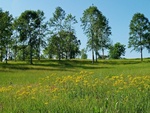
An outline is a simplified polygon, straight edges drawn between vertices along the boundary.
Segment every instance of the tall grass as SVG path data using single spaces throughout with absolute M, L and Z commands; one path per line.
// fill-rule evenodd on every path
M 93 65 L 88 61 L 63 61 L 59 62 L 57 61 L 45 62 L 43 61 L 31 66 L 30 65 L 13 63 L 6 65 L 1 64 L 0 80 L 2 81 L 0 84 L 0 112 L 5 113 L 39 113 L 78 113 L 149 113 L 150 109 L 150 76 L 149 67 L 150 65 L 148 59 L 145 63 L 141 63 L 136 60 L 98 61 L 100 62 Z

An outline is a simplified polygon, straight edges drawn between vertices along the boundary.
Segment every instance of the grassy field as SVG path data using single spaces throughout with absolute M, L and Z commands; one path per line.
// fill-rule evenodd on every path
M 144 62 L 142 62 L 138 59 L 128 59 L 126 60 L 101 60 L 97 63 L 93 64 L 88 60 L 61 60 L 63 61 L 51 60 L 48 61 L 44 60 L 38 61 L 34 61 L 34 65 L 30 65 L 26 62 L 8 62 L 8 64 L 0 63 L 0 112 L 5 113 L 149 113 L 150 109 L 150 59 L 144 59 Z

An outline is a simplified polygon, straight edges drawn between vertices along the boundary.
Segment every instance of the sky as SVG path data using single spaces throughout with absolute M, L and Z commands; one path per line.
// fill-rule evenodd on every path
M 129 25 L 132 18 L 135 13 L 143 13 L 150 21 L 150 0 L 0 0 L 0 8 L 5 11 L 9 11 L 13 16 L 14 17 L 19 17 L 23 11 L 28 10 L 42 10 L 45 14 L 46 20 L 48 21 L 52 16 L 55 10 L 58 6 L 62 8 L 66 13 L 66 14 L 70 14 L 71 13 L 74 17 L 75 15 L 78 22 L 75 26 L 74 25 L 76 31 L 76 35 L 81 42 L 80 50 L 81 49 L 86 48 L 87 37 L 84 33 L 82 28 L 80 19 L 83 15 L 84 10 L 88 8 L 93 5 L 97 7 L 109 21 L 109 25 L 111 28 L 112 34 L 110 37 L 114 45 L 116 42 L 120 42 L 122 44 L 126 45 L 126 52 L 124 57 L 127 58 L 140 58 L 140 53 L 132 51 L 131 53 L 132 48 L 128 48 L 129 31 Z M 143 53 L 144 58 L 145 57 L 150 57 L 150 53 L 145 49 Z M 88 54 L 88 58 L 91 59 L 91 53 L 89 50 Z M 105 51 L 106 55 L 108 50 Z

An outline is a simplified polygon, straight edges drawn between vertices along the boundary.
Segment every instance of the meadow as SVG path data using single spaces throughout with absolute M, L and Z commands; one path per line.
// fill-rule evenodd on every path
M 60 61 L 54 60 L 48 60 L 34 61 L 34 65 L 30 65 L 26 62 L 16 61 L 18 62 L 10 61 L 9 60 L 8 64 L 0 63 L 0 113 L 149 113 L 150 109 L 150 59 L 146 59 L 142 62 L 138 59 L 123 59 L 119 60 L 99 60 L 98 63 L 92 64 L 90 60 L 64 60 Z

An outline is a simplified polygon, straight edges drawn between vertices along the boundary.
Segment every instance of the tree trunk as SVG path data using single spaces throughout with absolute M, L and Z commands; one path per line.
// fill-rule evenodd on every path
M 68 59 L 67 55 L 67 51 L 66 54 L 66 61 Z
M 39 49 L 37 55 L 38 53 L 38 59 L 40 62 L 40 52 Z
M 7 65 L 7 49 L 6 51 L 6 58 L 5 59 Z
M 60 50 L 58 54 L 59 60 L 60 62 L 61 59 Z
M 17 50 L 17 44 L 15 47 L 15 62 L 16 62 Z
M 25 61 L 25 46 L 23 42 L 23 56 L 22 60 Z
M 31 44 L 30 46 L 30 64 L 32 65 L 33 64 L 32 59 L 32 50 L 33 48 Z
M 97 51 L 95 51 L 95 57 L 97 63 Z
M 1 49 L 1 63 L 3 60 L 3 53 Z
M 94 51 L 92 49 L 92 64 L 94 64 Z
M 104 48 L 102 48 L 102 59 L 106 59 L 104 57 Z
M 143 60 L 143 49 L 141 45 L 141 51 L 140 49 L 141 53 L 140 51 L 141 55 L 141 63 Z
M 93 34 L 93 30 L 92 33 L 92 49 L 91 47 L 92 51 L 92 64 L 94 64 L 94 42 L 93 39 L 94 41 L 93 37 L 94 35 Z
M 38 59 L 40 62 L 40 47 L 41 39 L 39 37 L 39 41 L 38 54 Z
M 143 60 L 143 49 L 142 45 L 140 45 L 140 49 L 141 57 L 141 63 Z M 142 39 L 140 34 L 140 44 L 142 44 Z

